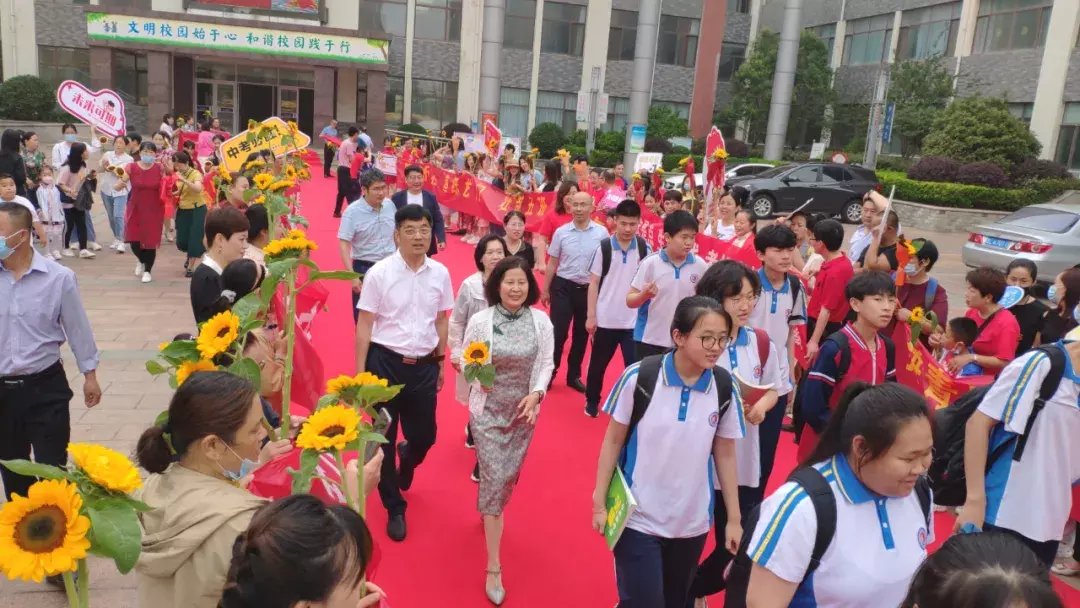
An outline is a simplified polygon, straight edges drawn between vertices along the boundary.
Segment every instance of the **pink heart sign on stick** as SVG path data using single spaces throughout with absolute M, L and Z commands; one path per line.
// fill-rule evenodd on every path
M 57 89 L 57 101 L 62 108 L 73 116 L 92 126 L 109 136 L 118 136 L 126 134 L 126 123 L 124 103 L 117 93 L 109 89 L 92 92 L 80 83 L 72 80 L 65 80 Z

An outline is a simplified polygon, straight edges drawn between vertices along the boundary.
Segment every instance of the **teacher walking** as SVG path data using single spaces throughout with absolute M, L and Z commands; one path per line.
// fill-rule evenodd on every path
M 125 168 L 125 175 L 120 179 L 131 184 L 128 203 L 125 213 L 124 239 L 138 260 L 134 274 L 141 278 L 141 282 L 148 283 L 152 281 L 151 273 L 162 238 L 162 230 L 165 219 L 165 205 L 160 195 L 161 184 L 165 176 L 172 172 L 172 164 L 170 160 L 158 161 L 157 148 L 153 142 L 142 142 L 140 149 L 139 159 Z

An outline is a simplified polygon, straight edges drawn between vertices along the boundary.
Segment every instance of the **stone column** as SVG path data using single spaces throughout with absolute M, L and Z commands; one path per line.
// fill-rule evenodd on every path
M 696 138 L 705 137 L 712 128 L 718 77 L 718 68 L 721 57 L 723 39 L 726 28 L 726 2 L 703 2 L 701 21 L 701 32 L 709 32 L 709 36 L 699 36 L 694 71 L 694 84 L 691 101 L 689 126 L 690 136 Z
M 480 68 L 479 93 L 479 108 L 481 115 L 488 113 L 498 115 L 501 92 L 500 70 L 506 0 L 484 0 L 483 15 L 483 25 Z M 482 133 L 484 125 L 480 124 L 479 128 Z
M 782 156 L 790 114 L 793 88 L 802 28 L 800 22 L 802 6 L 802 0 L 787 0 L 779 45 L 776 68 L 773 81 L 773 91 L 766 134 L 765 159 L 780 160 Z
M 89 48 L 90 56 L 90 88 L 94 90 L 99 90 L 107 88 L 112 88 L 112 79 L 113 61 L 112 50 L 106 47 L 93 46 Z
M 1030 127 L 1042 145 L 1040 157 L 1046 159 L 1053 159 L 1063 111 L 1063 96 L 1069 69 L 1070 58 L 1074 49 L 1072 44 L 1061 44 L 1060 41 L 1076 41 L 1080 25 L 1080 4 L 1075 0 L 1055 0 L 1052 10 L 1052 17 L 1046 38 L 1034 102 Z
M 172 91 L 172 55 L 165 52 L 147 52 L 147 73 L 148 81 L 147 124 L 148 128 L 153 128 L 160 123 L 161 118 L 164 114 L 172 111 L 173 96 Z
M 351 68 L 342 67 L 337 69 L 337 89 L 335 115 L 340 121 L 351 122 L 356 120 L 358 115 L 357 99 L 358 83 L 358 70 Z
M 634 125 L 647 125 L 648 108 L 651 102 L 652 84 L 657 46 L 660 9 L 660 0 L 642 0 L 638 17 L 631 85 L 630 89 L 629 112 L 626 130 L 626 146 L 624 150 L 624 165 L 628 168 L 635 167 L 636 153 L 630 153 L 631 137 Z
M 320 129 L 334 117 L 335 113 L 334 97 L 333 93 L 335 85 L 335 68 L 317 65 L 314 69 L 314 125 Z
M 387 72 L 381 71 L 368 71 L 367 76 L 367 131 L 369 135 L 376 144 L 376 148 L 380 148 L 385 132 L 386 96 L 387 92 Z

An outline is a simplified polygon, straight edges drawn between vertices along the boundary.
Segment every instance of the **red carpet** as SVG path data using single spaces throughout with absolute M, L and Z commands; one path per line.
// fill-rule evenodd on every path
M 595 480 L 596 459 L 607 419 L 589 419 L 583 414 L 584 397 L 565 386 L 565 379 L 560 375 L 543 406 L 519 484 L 508 507 L 502 547 L 503 579 L 508 594 L 504 606 L 590 608 L 613 606 L 616 602 L 613 561 L 601 538 L 590 529 L 591 495 Z M 396 544 L 385 536 L 386 513 L 376 495 L 368 503 L 368 522 L 382 551 L 381 567 L 372 579 L 388 592 L 388 603 L 395 608 L 470 608 L 490 605 L 484 593 L 486 558 L 482 524 L 476 508 L 477 486 L 468 479 L 475 460 L 474 452 L 464 448 L 464 428 L 468 417 L 466 408 L 457 404 L 453 395 L 454 374 L 447 364 L 446 384 L 439 396 L 439 437 L 408 491 L 408 538 Z M 354 372 L 354 331 L 347 283 L 331 283 L 330 309 L 315 320 L 315 345 L 322 357 L 327 376 Z M 336 181 L 315 176 L 302 190 L 303 213 L 311 223 L 310 235 L 321 245 L 314 257 L 322 269 L 341 268 L 336 234 L 339 220 L 331 218 Z M 471 247 L 451 235 L 447 249 L 436 257 L 450 269 L 455 289 L 465 277 L 475 271 Z M 782 437 L 771 487 L 776 487 L 793 465 L 796 452 L 789 433 Z M 1080 593 L 1058 584 L 1071 606 L 1080 606 Z M 605 394 L 623 368 L 613 362 L 606 377 Z M 943 540 L 951 523 L 939 516 L 936 535 Z M 711 604 L 721 605 L 719 596 Z

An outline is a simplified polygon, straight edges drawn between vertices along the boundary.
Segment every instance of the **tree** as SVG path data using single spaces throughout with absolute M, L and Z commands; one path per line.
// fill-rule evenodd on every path
M 1028 159 L 1037 157 L 1042 146 L 1025 123 L 1010 114 L 1005 100 L 980 97 L 972 97 L 957 100 L 944 110 L 933 124 L 932 131 L 924 140 L 923 152 L 928 155 L 949 157 L 961 163 L 988 161 L 996 164 L 1007 171 L 1014 165 Z
M 749 141 L 763 141 L 768 120 L 779 45 L 779 33 L 764 29 L 757 38 L 749 55 L 734 76 L 732 98 L 729 115 L 745 125 Z M 801 35 L 787 136 L 788 141 L 804 142 L 808 134 L 820 128 L 825 109 L 833 100 L 828 48 L 816 35 L 804 30 Z
M 654 105 L 649 108 L 647 130 L 648 136 L 666 139 L 674 137 L 685 137 L 688 133 L 688 125 L 686 119 L 681 118 L 675 110 L 667 106 Z
M 940 58 L 920 61 L 905 61 L 893 67 L 888 97 L 889 102 L 896 104 L 893 126 L 893 135 L 900 138 L 902 155 L 909 158 L 921 150 L 925 139 L 931 132 L 933 124 L 947 106 L 953 92 L 953 79 Z
M 536 125 L 528 137 L 529 145 L 538 149 L 540 158 L 553 158 L 558 150 L 567 144 L 567 138 L 561 127 L 554 123 L 546 122 Z

